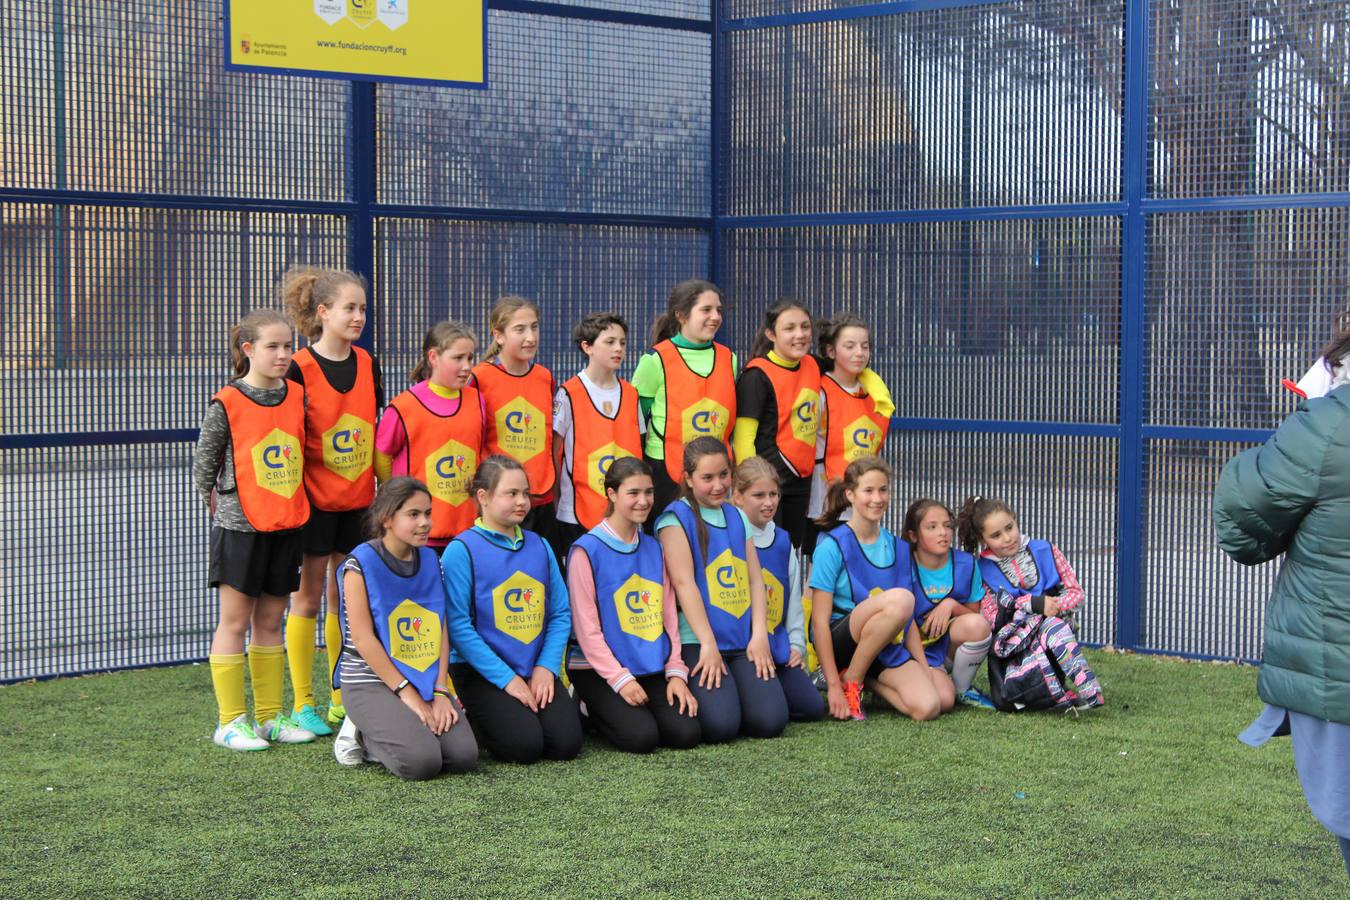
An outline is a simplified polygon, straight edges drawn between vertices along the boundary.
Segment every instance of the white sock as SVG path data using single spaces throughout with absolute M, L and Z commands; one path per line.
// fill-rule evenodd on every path
M 992 635 L 980 641 L 961 644 L 954 653 L 951 675 L 957 695 L 963 694 L 970 688 L 977 670 L 986 657 L 992 644 Z

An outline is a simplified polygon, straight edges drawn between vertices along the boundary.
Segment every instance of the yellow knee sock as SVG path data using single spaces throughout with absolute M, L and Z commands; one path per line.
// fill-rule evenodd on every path
M 213 654 L 209 657 L 212 681 L 218 705 L 219 719 L 220 724 L 225 725 L 247 712 L 245 689 L 244 654 Z
M 338 664 L 342 643 L 341 626 L 336 604 L 330 604 L 328 613 L 325 620 L 325 632 L 326 653 L 330 687 Z M 341 690 L 333 687 L 330 703 L 337 706 L 342 706 Z
M 292 614 L 287 617 L 285 632 L 285 644 L 294 696 L 293 706 L 296 711 L 307 705 L 314 706 L 313 687 L 313 665 L 316 652 L 315 643 L 315 617 L 306 617 Z
M 282 645 L 270 646 L 261 646 L 254 644 L 248 648 L 248 661 L 253 684 L 255 719 L 262 724 L 278 716 L 282 709 L 285 668 L 285 649 Z

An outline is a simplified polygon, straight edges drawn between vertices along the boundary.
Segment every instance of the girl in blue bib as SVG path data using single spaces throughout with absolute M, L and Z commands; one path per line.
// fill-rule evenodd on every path
M 667 507 L 655 526 L 679 605 L 683 660 L 690 666 L 691 690 L 697 702 L 704 743 L 731 741 L 738 733 L 756 737 L 776 737 L 785 729 L 790 713 L 778 679 L 767 633 L 767 607 L 759 561 L 745 514 L 727 502 L 731 487 L 731 468 L 727 449 L 720 440 L 703 435 L 685 444 L 682 462 L 682 496 Z
M 914 620 L 920 631 L 932 679 L 940 698 L 942 711 L 949 711 L 957 701 L 980 708 L 993 709 L 992 701 L 971 687 L 975 674 L 987 655 L 992 641 L 989 624 L 980 613 L 979 602 L 983 592 L 983 583 L 974 557 L 965 551 L 953 548 L 955 533 L 955 516 L 949 508 L 937 500 L 923 498 L 913 502 L 907 511 L 902 531 L 911 548 L 916 602 Z
M 462 772 L 475 768 L 479 749 L 463 711 L 448 688 L 449 641 L 445 630 L 446 598 L 435 553 L 426 546 L 431 526 L 431 497 L 425 485 L 410 477 L 399 477 L 382 486 L 368 512 L 377 537 L 354 548 L 340 568 L 338 583 L 342 642 L 333 682 L 344 690 L 347 715 L 335 741 L 334 753 L 340 763 L 352 766 L 371 758 L 402 779 L 426 780 L 446 771 Z
M 741 461 L 735 472 L 733 502 L 746 516 L 750 526 L 750 535 L 759 559 L 766 597 L 766 625 L 770 648 L 792 720 L 817 721 L 824 717 L 826 710 L 821 694 L 805 671 L 806 641 L 802 597 L 804 580 L 801 549 L 792 546 L 789 530 L 776 526 L 774 519 L 781 501 L 779 474 L 771 463 L 759 456 L 751 456 Z
M 575 634 L 568 655 L 569 675 L 597 730 L 620 750 L 645 754 L 660 745 L 677 749 L 693 748 L 701 739 L 697 702 L 687 686 L 688 668 L 681 657 L 675 597 L 665 570 L 660 542 L 641 531 L 654 505 L 654 488 L 650 466 L 639 458 L 625 457 L 611 463 L 603 483 L 607 501 L 605 519 L 571 545 L 566 571 Z
M 494 455 L 481 463 L 469 487 L 481 514 L 472 527 L 455 536 L 442 557 L 443 575 L 449 597 L 448 621 L 452 644 L 451 671 L 481 744 L 494 756 L 505 761 L 532 763 L 541 758 L 572 759 L 581 751 L 582 735 L 577 705 L 558 678 L 572 625 L 567 592 L 554 554 L 538 535 L 519 526 L 531 509 L 530 483 L 521 464 L 508 456 Z
M 1101 686 L 1083 654 L 1076 635 L 1075 614 L 1085 597 L 1074 570 L 1058 547 L 1043 539 L 1029 539 L 1022 534 L 1017 516 L 1006 502 L 973 495 L 963 503 L 957 526 L 959 540 L 965 550 L 978 554 L 977 563 L 985 588 L 979 605 L 994 635 L 987 667 L 992 701 L 999 710 L 1008 711 L 1047 708 L 1088 710 L 1105 704 Z
M 890 506 L 891 467 L 878 457 L 864 457 L 849 464 L 842 479 L 830 487 L 819 524 L 826 530 L 816 545 L 811 576 L 813 639 L 827 685 L 827 703 L 834 718 L 864 720 L 860 696 L 864 683 L 896 709 L 916 720 L 930 720 L 940 715 L 940 701 L 934 687 L 918 629 L 910 626 L 915 606 L 909 545 L 881 525 Z M 851 510 L 849 521 L 840 523 L 844 510 Z

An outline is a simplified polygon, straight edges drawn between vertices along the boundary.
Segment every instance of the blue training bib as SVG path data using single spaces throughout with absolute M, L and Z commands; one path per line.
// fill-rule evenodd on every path
M 548 591 L 551 574 L 548 557 L 551 551 L 537 534 L 524 530 L 522 544 L 514 549 L 502 547 L 470 528 L 453 539 L 465 545 L 472 570 L 473 595 L 470 610 L 475 629 L 492 650 L 519 676 L 529 678 L 538 660 L 551 607 Z
M 619 663 L 635 676 L 663 673 L 671 652 L 671 643 L 664 626 L 664 564 L 660 543 L 654 538 L 640 533 L 637 546 L 629 551 L 619 551 L 594 534 L 586 533 L 573 544 L 571 554 L 584 553 L 590 563 L 596 590 L 596 601 L 605 642 Z
M 765 548 L 756 548 L 766 592 L 768 638 L 773 659 L 777 665 L 786 665 L 791 651 L 786 619 L 787 609 L 792 586 L 790 582 L 790 558 L 792 547 L 788 533 L 783 528 L 776 528 L 773 544 Z
M 991 589 L 1003 591 L 1013 596 L 1019 596 L 1024 594 L 1044 595 L 1062 584 L 1054 559 L 1053 551 L 1049 542 L 1042 540 L 1029 540 L 1027 547 L 1038 569 L 1038 580 L 1036 584 L 1024 588 L 1013 585 L 998 565 L 995 560 L 983 557 L 978 560 L 982 578 Z
M 909 544 L 892 536 L 895 546 L 895 555 L 891 566 L 878 567 L 867 557 L 853 530 L 845 522 L 826 534 L 839 545 L 851 590 L 853 607 L 841 611 L 845 614 L 872 595 L 894 588 L 903 588 L 914 593 Z M 912 658 L 903 641 L 912 622 L 912 618 L 891 643 L 887 644 L 877 656 L 877 660 L 886 668 L 898 667 Z
M 368 543 L 361 543 L 351 553 L 361 566 L 375 631 L 391 661 L 425 700 L 432 700 L 445 634 L 444 625 L 447 602 L 436 552 L 426 547 L 418 548 L 418 565 L 416 573 L 409 577 L 400 576 L 391 569 L 376 549 Z M 347 617 L 342 580 L 338 579 L 340 615 Z M 334 686 L 340 686 L 340 678 L 335 673 Z
M 746 533 L 740 512 L 733 508 L 724 511 L 724 528 L 704 522 L 708 537 L 708 551 L 701 554 L 696 523 L 698 513 L 682 500 L 676 500 L 666 509 L 677 517 L 688 540 L 694 564 L 694 574 L 719 650 L 726 652 L 744 652 L 751 634 L 750 598 L 747 561 L 745 557 Z
M 930 598 L 923 586 L 917 559 L 913 559 L 912 581 L 916 585 L 914 623 L 921 627 L 929 614 L 939 603 L 948 598 L 964 603 L 969 601 L 974 572 L 975 560 L 971 554 L 958 550 L 952 550 L 949 557 L 953 574 L 951 588 L 941 596 Z M 925 655 L 931 667 L 944 666 L 950 641 L 950 628 L 942 637 L 935 640 L 924 639 Z

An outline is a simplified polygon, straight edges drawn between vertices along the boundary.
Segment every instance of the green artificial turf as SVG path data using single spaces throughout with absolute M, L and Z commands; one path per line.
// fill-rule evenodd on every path
M 1259 710 L 1251 669 L 1091 652 L 1109 705 L 1076 719 L 1053 714 L 1006 715 L 961 708 L 933 723 L 917 724 L 875 708 L 866 723 L 793 724 L 783 738 L 637 757 L 616 753 L 592 738 L 579 761 L 520 767 L 484 761 L 475 774 L 404 784 L 375 766 L 341 769 L 331 757 L 331 740 L 251 754 L 227 752 L 211 744 L 214 704 L 207 667 L 193 666 L 51 681 L 0 688 L 0 894 L 13 897 L 97 895 L 552 897 L 753 895 L 977 897 L 1028 896 L 1347 896 L 1350 886 L 1333 838 L 1312 819 L 1298 786 L 1287 739 L 1251 750 L 1234 738 Z

